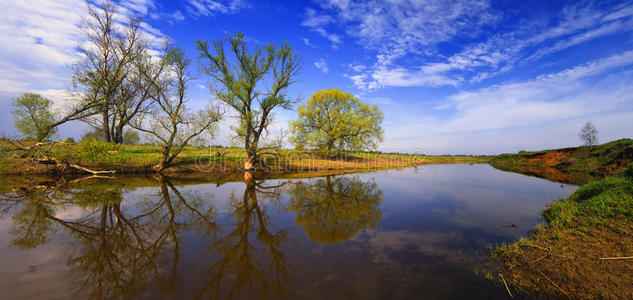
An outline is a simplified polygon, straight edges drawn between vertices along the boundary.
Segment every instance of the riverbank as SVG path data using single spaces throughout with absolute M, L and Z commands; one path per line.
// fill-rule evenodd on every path
M 286 150 L 277 150 L 265 155 L 264 159 L 267 173 L 293 173 L 341 171 L 345 172 L 390 169 L 432 164 L 471 163 L 488 163 L 490 156 L 433 156 L 414 154 L 368 152 L 350 152 L 326 153 Z M 144 174 L 152 172 L 152 167 L 160 162 L 160 147 L 151 145 L 120 145 L 114 150 L 95 154 L 81 144 L 59 142 L 48 147 L 47 152 L 81 166 L 96 170 L 112 170 L 119 174 Z M 187 146 L 176 159 L 172 167 L 166 170 L 165 174 L 198 174 L 203 177 L 214 176 L 221 178 L 234 176 L 242 171 L 241 167 L 246 156 L 242 149 L 233 147 L 195 147 Z M 3 140 L 0 144 L 0 175 L 46 175 L 56 172 L 56 166 L 47 164 L 35 163 L 31 157 L 20 157 L 20 152 L 7 142 Z
M 588 299 L 633 299 L 633 290 L 631 286 L 633 279 L 633 163 L 625 171 L 615 175 L 583 186 L 566 199 L 559 200 L 548 207 L 543 214 L 548 224 L 538 226 L 530 237 L 521 239 L 513 244 L 499 247 L 493 251 L 493 257 L 503 265 L 502 273 L 510 288 L 516 291 L 539 294 L 555 298 Z
M 575 184 L 584 184 L 604 178 L 620 172 L 633 161 L 633 139 L 621 139 L 594 146 L 587 146 L 528 152 L 522 151 L 516 154 L 501 154 L 491 159 L 489 163 L 494 167 L 501 170 L 514 172 L 547 179 L 553 181 Z

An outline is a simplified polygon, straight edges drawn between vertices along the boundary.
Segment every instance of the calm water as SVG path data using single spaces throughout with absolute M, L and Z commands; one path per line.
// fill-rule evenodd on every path
M 413 169 L 294 180 L 270 180 L 250 183 L 238 182 L 222 184 L 173 185 L 169 181 L 156 179 L 152 187 L 131 188 L 127 185 L 102 179 L 85 181 L 48 190 L 18 187 L 3 196 L 0 205 L 0 293 L 2 299 L 145 298 L 328 299 L 486 299 L 507 297 L 505 291 L 474 273 L 496 267 L 489 257 L 488 245 L 515 240 L 541 221 L 539 214 L 548 203 L 571 194 L 576 187 L 497 170 L 485 164 L 475 165 L 439 165 Z

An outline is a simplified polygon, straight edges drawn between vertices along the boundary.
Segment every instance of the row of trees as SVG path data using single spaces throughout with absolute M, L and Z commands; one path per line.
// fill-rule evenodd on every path
M 40 141 L 50 139 L 57 131 L 57 126 L 70 121 L 78 120 L 92 126 L 105 142 L 124 143 L 124 133 L 133 128 L 155 138 L 162 148 L 161 162 L 154 169 L 161 171 L 168 167 L 188 143 L 206 133 L 212 137 L 224 113 L 219 107 L 231 109 L 237 117 L 237 124 L 233 127 L 235 142 L 243 144 L 246 153 L 245 170 L 253 170 L 260 164 L 263 153 L 275 146 L 265 141 L 276 109 L 290 109 L 297 100 L 288 95 L 288 88 L 295 82 L 300 69 L 300 58 L 287 43 L 249 49 L 243 34 L 228 35 L 226 39 L 211 42 L 196 40 L 200 70 L 211 79 L 210 88 L 211 96 L 218 101 L 212 101 L 206 108 L 193 112 L 187 108 L 189 84 L 195 77 L 191 72 L 191 60 L 181 48 L 164 45 L 158 57 L 151 54 L 153 49 L 140 28 L 141 19 L 131 17 L 125 25 L 119 23 L 115 5 L 107 1 L 99 5 L 87 4 L 89 13 L 79 28 L 86 42 L 80 47 L 81 61 L 74 66 L 73 85 L 81 99 L 68 101 L 69 107 L 64 113 L 52 114 L 51 101 L 36 94 L 27 93 L 16 99 L 14 115 L 16 128 L 26 137 Z M 299 120 L 291 123 L 294 144 L 299 148 L 307 147 L 324 150 L 358 150 L 377 147 L 382 138 L 382 114 L 376 106 L 365 105 L 352 95 L 336 90 L 318 91 L 307 103 L 299 108 Z

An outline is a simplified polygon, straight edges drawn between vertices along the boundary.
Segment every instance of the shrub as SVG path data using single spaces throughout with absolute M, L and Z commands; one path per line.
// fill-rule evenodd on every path
M 70 137 L 68 137 L 65 141 L 66 143 L 70 143 L 74 144 L 75 142 L 74 138 Z
M 120 149 L 121 145 L 107 142 L 102 142 L 93 138 L 88 138 L 78 143 L 75 149 L 74 157 L 76 157 L 81 162 L 98 165 L 113 166 L 121 163 L 125 161 L 125 153 Z

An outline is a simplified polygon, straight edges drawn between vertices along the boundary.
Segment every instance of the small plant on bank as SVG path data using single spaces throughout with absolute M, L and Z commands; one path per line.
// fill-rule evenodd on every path
M 104 142 L 98 140 L 94 138 L 88 138 L 75 145 L 71 145 L 57 149 L 55 155 L 60 158 L 70 161 L 74 161 L 81 164 L 85 164 L 101 166 L 117 166 L 126 161 L 126 155 L 121 149 L 121 145 L 119 144 Z

